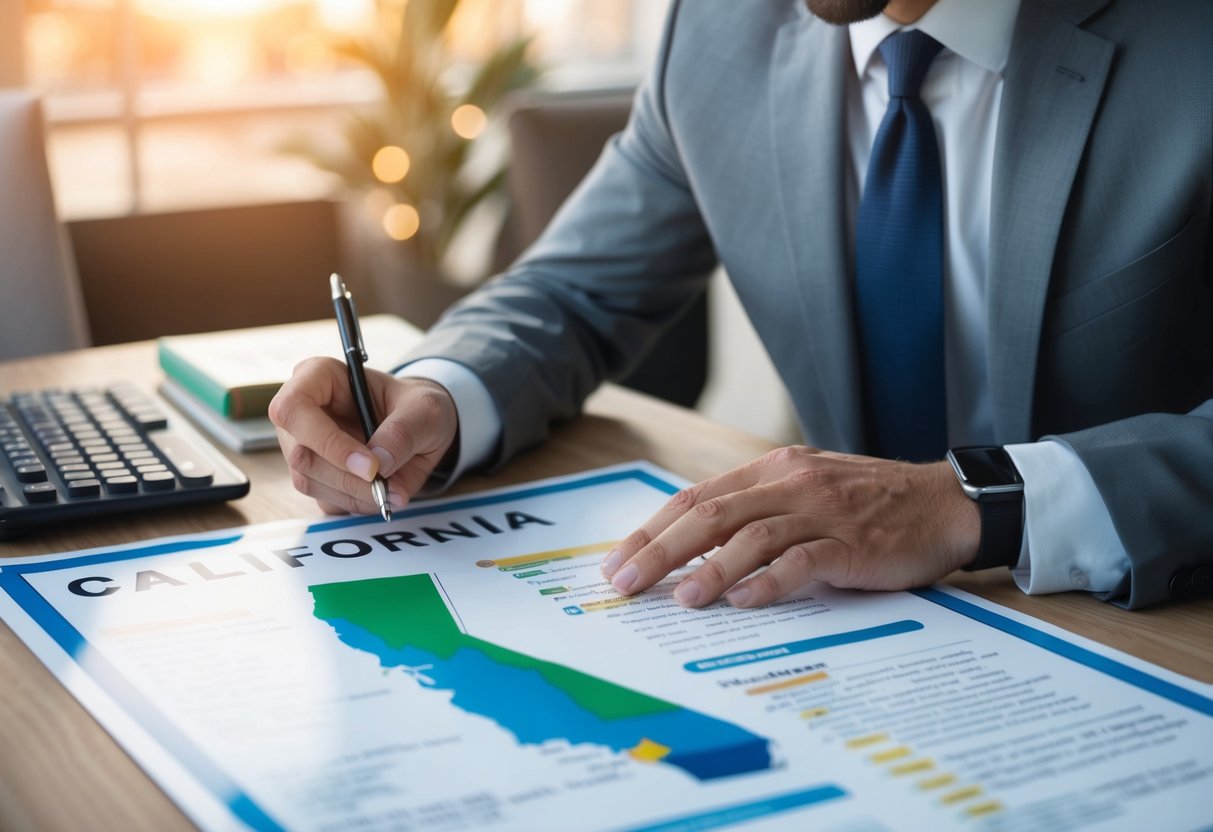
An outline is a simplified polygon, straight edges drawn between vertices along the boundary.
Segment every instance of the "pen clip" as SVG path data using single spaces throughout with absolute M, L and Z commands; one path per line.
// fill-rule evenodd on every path
M 364 363 L 370 360 L 366 349 L 359 321 L 355 302 L 344 281 L 335 273 L 330 276 L 330 284 L 331 294 L 337 309 L 339 325 L 343 340 L 343 347 L 347 353 L 355 350 Z
M 348 290 L 346 290 L 345 295 L 350 307 L 355 339 L 355 345 L 360 355 L 363 362 L 368 362 L 369 358 L 363 338 L 355 302 Z

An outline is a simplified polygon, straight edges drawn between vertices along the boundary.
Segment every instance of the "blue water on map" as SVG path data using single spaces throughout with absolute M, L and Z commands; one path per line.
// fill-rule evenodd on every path
M 453 691 L 452 704 L 467 712 L 488 718 L 526 744 L 539 744 L 556 739 L 602 745 L 620 753 L 633 748 L 646 739 L 671 749 L 660 761 L 679 768 L 701 780 L 763 770 L 772 767 L 767 740 L 733 724 L 682 707 L 644 716 L 603 719 L 582 706 L 564 691 L 550 682 L 538 671 L 499 663 L 480 650 L 464 646 L 445 659 L 413 646 L 392 648 L 376 635 L 344 619 L 328 619 L 344 643 L 378 657 L 382 667 L 403 667 L 424 687 Z

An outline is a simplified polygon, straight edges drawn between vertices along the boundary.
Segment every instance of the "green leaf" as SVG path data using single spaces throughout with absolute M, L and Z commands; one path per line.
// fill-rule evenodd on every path
M 533 38 L 521 38 L 495 51 L 478 71 L 463 99 L 489 112 L 508 92 L 533 85 L 542 72 L 530 62 L 527 54 Z
M 449 120 L 457 105 L 470 102 L 490 114 L 510 92 L 534 84 L 541 72 L 529 58 L 530 37 L 505 42 L 476 67 L 457 64 L 446 35 L 460 0 L 375 0 L 380 26 L 371 34 L 355 39 L 338 39 L 333 48 L 346 60 L 371 71 L 382 88 L 382 98 L 376 106 L 352 110 L 343 128 L 343 148 L 339 151 L 301 140 L 289 149 L 311 160 L 318 168 L 338 174 L 352 191 L 386 187 L 396 199 L 414 204 L 428 217 L 441 216 L 440 223 L 425 223 L 409 244 L 423 261 L 436 265 L 469 214 L 488 197 L 500 191 L 505 181 L 504 168 L 485 180 L 470 181 L 468 167 L 478 140 L 466 140 L 454 134 Z M 375 153 L 385 145 L 399 145 L 408 152 L 412 164 L 405 179 L 388 186 L 375 180 L 371 167 Z M 452 74 L 466 71 L 468 84 L 460 93 L 452 89 Z
M 423 43 L 432 39 L 441 38 L 461 0 L 408 0 L 404 18 L 405 26 L 415 43 Z

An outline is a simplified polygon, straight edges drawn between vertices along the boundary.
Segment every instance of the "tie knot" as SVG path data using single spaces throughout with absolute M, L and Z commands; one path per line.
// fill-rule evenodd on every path
M 879 48 L 888 68 L 888 85 L 890 98 L 899 97 L 917 97 L 924 77 L 933 59 L 942 48 L 942 44 L 930 36 L 918 30 L 896 32 L 880 44 Z

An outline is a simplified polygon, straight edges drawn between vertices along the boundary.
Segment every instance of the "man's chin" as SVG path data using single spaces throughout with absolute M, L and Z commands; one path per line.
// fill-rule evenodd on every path
M 847 25 L 874 17 L 884 11 L 890 0 L 804 0 L 812 14 L 832 24 L 839 25 Z

